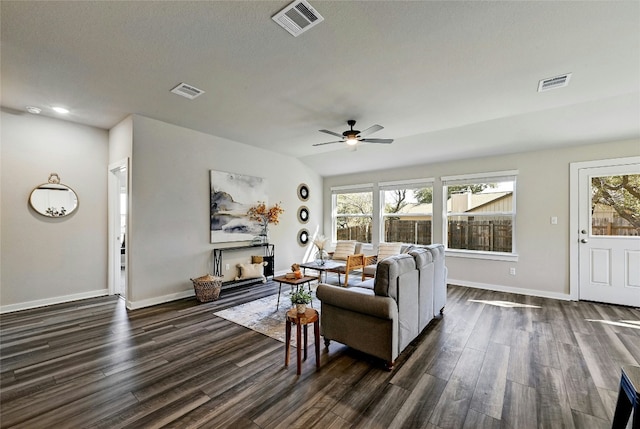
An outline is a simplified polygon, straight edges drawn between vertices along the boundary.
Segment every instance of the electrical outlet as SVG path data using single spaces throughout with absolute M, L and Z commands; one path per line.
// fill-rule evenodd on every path
M 509 270 L 509 274 L 515 276 L 516 274 L 516 268 L 512 267 Z
M 557 225 L 558 223 L 558 218 L 556 216 L 552 216 L 550 219 L 550 223 L 553 225 Z
M 230 264 L 226 264 L 225 267 L 226 270 L 228 271 L 230 268 Z

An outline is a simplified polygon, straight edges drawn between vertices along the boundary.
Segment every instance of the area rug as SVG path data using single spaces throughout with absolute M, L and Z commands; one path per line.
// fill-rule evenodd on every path
M 290 293 L 289 288 L 283 285 L 279 308 L 276 310 L 278 294 L 272 295 L 240 305 L 213 313 L 215 315 L 285 343 L 285 316 L 287 311 L 292 308 L 290 300 Z M 315 295 L 315 287 L 312 287 L 313 292 L 313 308 L 320 312 L 320 302 Z M 311 324 L 308 329 L 308 344 L 313 344 L 313 327 Z M 295 327 L 292 327 L 292 337 L 291 344 L 296 345 L 295 332 Z

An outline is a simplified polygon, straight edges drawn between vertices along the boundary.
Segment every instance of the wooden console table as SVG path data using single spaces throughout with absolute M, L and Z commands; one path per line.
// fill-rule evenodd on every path
M 274 276 L 274 270 L 275 246 L 272 244 L 263 243 L 265 244 L 256 244 L 213 249 L 213 275 L 223 277 L 222 272 L 223 253 L 236 251 L 256 249 L 263 249 L 264 261 L 269 264 L 263 268 L 265 277 Z M 227 286 L 228 287 L 254 283 L 262 280 L 258 279 L 245 279 L 247 280 L 231 281 L 223 282 L 223 287 Z

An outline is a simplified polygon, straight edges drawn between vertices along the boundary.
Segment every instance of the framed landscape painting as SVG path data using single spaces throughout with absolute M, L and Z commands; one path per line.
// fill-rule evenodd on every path
M 248 209 L 260 201 L 267 203 L 267 181 L 263 178 L 233 173 L 211 170 L 210 175 L 210 221 L 211 243 L 217 243 L 241 241 L 250 241 L 261 231 L 257 223 L 250 220 L 247 214 Z

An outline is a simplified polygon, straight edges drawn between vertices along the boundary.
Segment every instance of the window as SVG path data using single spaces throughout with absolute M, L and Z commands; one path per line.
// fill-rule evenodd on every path
M 516 215 L 516 182 L 517 170 L 477 175 L 442 177 L 444 205 L 446 215 L 443 223 L 444 239 L 447 244 L 446 249 L 478 254 L 515 254 L 514 236 Z
M 432 243 L 432 231 L 433 179 L 427 179 L 422 180 L 379 183 L 381 212 L 381 241 L 388 242 L 398 242 L 412 244 L 428 245 Z
M 372 239 L 373 207 L 373 196 L 372 185 L 363 185 L 359 186 L 332 188 L 333 237 L 334 241 L 341 240 L 355 240 L 364 243 L 371 243 Z

